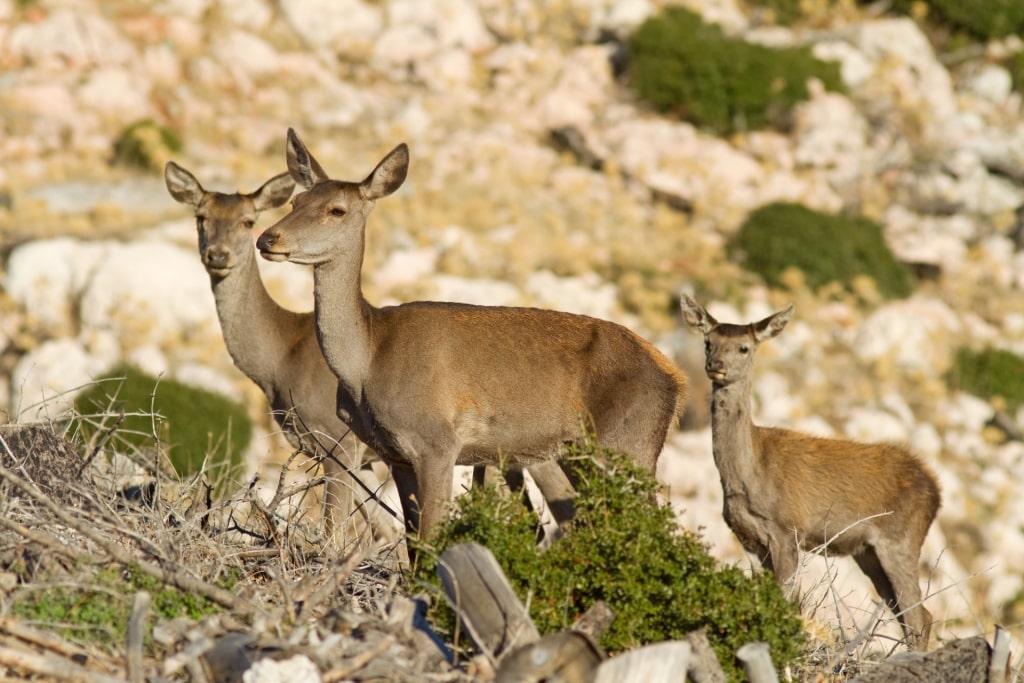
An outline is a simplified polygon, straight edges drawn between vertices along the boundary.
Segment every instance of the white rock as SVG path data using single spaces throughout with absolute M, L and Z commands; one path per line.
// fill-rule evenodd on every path
M 888 411 L 855 406 L 851 410 L 843 430 L 848 438 L 864 442 L 878 442 L 882 441 L 905 442 L 908 437 L 908 430 L 906 424 L 898 417 Z
M 411 25 L 418 26 L 434 36 L 442 49 L 463 48 L 475 53 L 489 49 L 496 43 L 494 36 L 487 30 L 476 2 L 469 0 L 439 0 L 429 3 L 424 3 L 417 0 L 390 0 L 387 4 L 387 16 L 391 26 Z
M 360 0 L 290 0 L 281 5 L 281 10 L 289 22 L 304 40 L 316 48 L 329 48 L 340 55 L 364 61 L 372 51 L 377 38 L 383 27 L 383 8 L 377 4 Z
M 212 52 L 223 65 L 223 69 L 242 70 L 250 76 L 257 77 L 275 74 L 280 69 L 280 59 L 276 50 L 264 40 L 258 36 L 248 32 L 238 30 L 234 30 L 213 43 Z
M 154 343 L 163 346 L 191 336 L 197 339 L 219 337 L 219 325 L 213 300 L 209 288 L 209 277 L 194 252 L 155 241 L 141 241 L 127 244 L 106 243 L 102 263 L 93 273 L 81 297 L 80 314 L 83 327 L 119 331 L 125 348 Z
M 390 253 L 386 261 L 372 272 L 373 283 L 383 291 L 389 291 L 397 287 L 413 284 L 424 280 L 435 271 L 438 255 L 435 248 L 426 248 L 397 250 Z
M 887 243 L 899 260 L 909 263 L 923 263 L 941 266 L 945 275 L 955 275 L 963 266 L 967 252 L 966 243 L 975 238 L 977 233 L 977 222 L 965 215 L 935 216 L 918 214 L 899 204 L 892 204 L 886 209 L 883 219 Z
M 955 312 L 943 301 L 922 296 L 916 296 L 907 300 L 890 303 L 876 310 L 860 326 L 855 336 L 854 352 L 862 361 L 890 363 L 903 371 L 926 377 L 935 377 L 940 375 L 950 366 L 955 337 L 961 330 L 960 322 Z
M 22 357 L 12 372 L 10 405 L 13 421 L 28 421 L 58 419 L 72 408 L 76 394 L 116 362 L 116 358 L 101 358 L 85 348 L 77 340 L 65 338 L 45 342 Z
M 1006 68 L 993 64 L 983 64 L 967 76 L 963 84 L 966 89 L 994 104 L 1000 105 L 1006 102 L 1012 90 L 1012 77 Z
M 128 66 L 137 58 L 137 52 L 133 44 L 118 32 L 116 27 L 98 12 L 70 9 L 56 9 L 36 22 L 18 22 L 10 32 L 5 51 L 18 59 L 31 63 L 47 62 L 78 67 L 89 64 Z
M 812 99 L 797 106 L 795 113 L 795 124 L 793 134 L 795 141 L 794 157 L 797 164 L 822 169 L 832 183 L 847 183 L 859 180 L 865 167 L 869 165 L 867 136 L 869 129 L 867 121 L 848 98 L 824 91 L 820 88 L 812 88 Z
M 257 661 L 241 675 L 244 683 L 318 683 L 322 680 L 317 666 L 306 655 L 296 655 L 288 659 L 280 660 L 264 658 Z
M 273 10 L 269 2 L 265 0 L 219 0 L 218 8 L 230 23 L 253 31 L 260 31 L 267 28 L 274 17 Z
M 574 126 L 585 132 L 591 128 L 594 118 L 600 115 L 614 87 L 609 60 L 609 47 L 599 45 L 576 48 L 566 56 L 556 83 L 540 100 L 537 105 L 541 113 L 541 121 L 545 128 L 551 129 L 566 126 Z
M 19 306 L 28 312 L 43 335 L 50 337 L 71 336 L 78 333 L 74 323 L 73 309 L 92 276 L 101 267 L 105 249 L 98 244 L 81 242 L 71 238 L 58 238 L 51 240 L 29 242 L 15 249 L 8 260 L 5 284 L 6 291 Z
M 840 76 L 843 82 L 848 88 L 856 89 L 865 83 L 873 75 L 875 67 L 872 61 L 866 57 L 864 53 L 848 43 L 836 41 L 825 41 L 812 45 L 812 54 L 820 60 L 840 62 Z
M 423 27 L 415 24 L 399 24 L 387 27 L 373 45 L 371 65 L 377 70 L 397 80 L 402 80 L 415 72 L 415 66 L 425 61 L 439 51 L 439 45 L 436 37 Z
M 137 73 L 117 67 L 115 68 L 101 68 L 90 71 L 89 75 L 77 91 L 79 106 L 83 106 L 102 115 L 115 115 L 118 121 L 127 124 L 146 117 L 152 112 L 149 99 L 151 84 Z
M 426 298 L 439 301 L 448 301 L 481 305 L 522 305 L 523 296 L 516 287 L 510 283 L 498 280 L 482 279 L 471 279 L 443 274 L 437 274 L 426 283 L 427 291 Z
M 861 83 L 854 91 L 857 96 L 869 102 L 874 112 L 894 111 L 917 123 L 917 130 L 929 143 L 950 148 L 962 141 L 954 126 L 957 104 L 949 72 L 937 59 L 930 42 L 912 18 L 889 18 L 867 21 L 857 27 L 851 42 L 875 66 L 872 75 Z
M 539 307 L 571 312 L 609 320 L 621 319 L 622 315 L 618 304 L 616 287 L 610 283 L 603 282 L 597 274 L 590 273 L 577 277 L 559 277 L 549 271 L 542 270 L 530 274 L 524 288 L 526 292 Z

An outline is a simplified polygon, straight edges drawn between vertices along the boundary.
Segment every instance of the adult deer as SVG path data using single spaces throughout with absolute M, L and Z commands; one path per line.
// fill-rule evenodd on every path
M 413 302 L 378 309 L 365 300 L 361 287 L 366 221 L 377 200 L 394 193 L 405 180 L 409 162 L 408 146 L 400 144 L 384 157 L 362 182 L 331 180 L 293 130 L 288 129 L 287 164 L 294 180 L 306 190 L 294 198 L 291 212 L 262 234 L 256 244 L 265 259 L 313 265 L 316 329 L 326 360 L 338 378 L 337 414 L 390 465 L 399 489 L 408 528 L 426 536 L 442 517 L 442 506 L 451 496 L 453 466 L 500 463 L 524 466 L 546 463 L 550 469 L 569 443 L 583 441 L 592 433 L 601 445 L 624 451 L 653 473 L 670 425 L 677 418 L 685 391 L 686 378 L 654 347 L 623 326 L 584 316 L 541 309 L 480 306 L 446 302 Z
M 252 194 L 207 192 L 190 172 L 171 161 L 165 167 L 166 186 L 174 199 L 195 209 L 200 257 L 209 275 L 225 344 L 236 366 L 263 391 L 269 402 L 273 416 L 294 448 L 301 445 L 323 463 L 327 481 L 325 485 L 326 531 L 342 544 L 355 540 L 357 497 L 344 469 L 354 470 L 360 466 L 356 440 L 334 410 L 336 381 L 317 343 L 313 312 L 299 313 L 282 308 L 268 293 L 260 275 L 253 240 L 253 228 L 260 212 L 286 204 L 296 185 L 287 172 L 273 177 Z
M 759 345 L 779 334 L 792 317 L 793 305 L 758 322 L 743 325 L 720 323 L 691 298 L 684 295 L 681 306 L 686 323 L 704 334 L 706 355 L 705 371 L 713 384 L 711 401 L 713 454 L 724 492 L 724 519 L 748 552 L 755 554 L 783 585 L 797 570 L 800 549 L 811 550 L 825 546 L 832 555 L 851 555 L 901 622 L 908 645 L 914 649 L 926 649 L 933 620 L 923 605 L 918 572 L 921 546 L 940 505 L 940 492 L 935 476 L 919 458 L 902 446 L 888 443 L 867 443 L 816 437 L 790 430 L 757 426 L 751 419 L 751 395 L 754 354 Z

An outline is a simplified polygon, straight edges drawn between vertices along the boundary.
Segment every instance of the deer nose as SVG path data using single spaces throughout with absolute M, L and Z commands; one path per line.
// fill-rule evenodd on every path
M 705 369 L 707 373 L 720 372 L 724 369 L 724 362 L 720 360 L 716 359 L 708 359 L 706 362 Z
M 207 249 L 204 255 L 204 260 L 205 264 L 208 268 L 223 269 L 229 267 L 229 263 L 230 253 L 224 248 L 212 247 Z
M 258 250 L 262 252 L 270 249 L 274 246 L 278 239 L 278 235 L 268 230 L 263 233 L 257 240 L 256 245 Z

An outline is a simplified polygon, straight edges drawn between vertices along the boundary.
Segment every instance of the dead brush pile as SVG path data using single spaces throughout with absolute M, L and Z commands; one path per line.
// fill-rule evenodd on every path
M 260 501 L 251 485 L 238 492 L 214 496 L 202 476 L 186 482 L 151 467 L 145 485 L 125 487 L 107 458 L 89 445 L 80 450 L 46 425 L 0 426 L 0 675 L 5 680 L 85 681 L 239 681 L 255 660 L 246 680 L 298 680 L 319 674 L 321 681 L 460 681 L 472 678 L 453 668 L 427 633 L 414 627 L 422 619 L 419 603 L 399 593 L 393 550 L 362 551 L 341 557 L 333 555 L 295 502 L 317 482 L 287 485 L 283 476 L 271 501 Z

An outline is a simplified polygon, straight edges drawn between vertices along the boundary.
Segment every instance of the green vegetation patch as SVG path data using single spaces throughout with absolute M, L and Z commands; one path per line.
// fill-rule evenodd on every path
M 988 40 L 1001 38 L 1011 35 L 1024 33 L 1024 3 L 1019 0 L 973 0 L 969 3 L 962 0 L 893 0 L 892 11 L 913 16 L 923 16 L 929 21 L 944 25 L 954 30 L 965 32 L 977 39 Z M 866 0 L 861 0 L 862 4 L 867 4 Z
M 122 445 L 138 449 L 150 448 L 159 444 L 164 447 L 178 475 L 187 476 L 198 472 L 208 457 L 207 467 L 219 474 L 234 472 L 240 467 L 242 455 L 252 439 L 253 425 L 243 405 L 215 393 L 170 379 L 156 378 L 128 365 L 121 365 L 105 375 L 76 399 L 75 408 L 79 416 L 79 427 L 86 439 L 107 426 L 123 411 L 124 419 L 115 433 Z
M 125 568 L 106 568 L 93 573 L 84 584 L 70 581 L 48 584 L 36 583 L 18 590 L 11 596 L 10 607 L 12 615 L 32 625 L 51 630 L 66 638 L 103 644 L 121 643 L 125 637 L 125 631 L 135 592 L 146 591 L 151 595 L 150 609 L 157 618 L 167 620 L 179 617 L 186 617 L 197 621 L 208 615 L 221 611 L 221 607 L 201 596 L 176 589 L 144 573 L 136 565 Z M 221 586 L 229 590 L 235 579 L 226 574 Z
M 536 547 L 536 517 L 521 503 L 493 488 L 477 487 L 458 499 L 454 517 L 439 530 L 431 548 L 424 549 L 417 577 L 436 585 L 436 553 L 455 544 L 472 541 L 485 545 L 492 551 L 521 599 L 529 598 L 530 614 L 542 634 L 564 630 L 597 600 L 604 600 L 617 616 L 600 643 L 611 654 L 651 643 L 684 637 L 691 631 L 704 628 L 731 681 L 745 680 L 734 658 L 735 650 L 751 641 L 768 641 L 776 665 L 796 660 L 806 639 L 797 605 L 788 601 L 770 573 L 759 570 L 751 576 L 735 566 L 719 566 L 697 534 L 678 528 L 672 509 L 655 501 L 656 481 L 619 454 L 590 447 L 573 456 L 579 478 L 577 514 L 568 533 L 545 551 Z M 441 629 L 454 633 L 454 615 L 446 605 L 435 609 L 434 617 Z
M 948 377 L 951 387 L 988 399 L 1000 399 L 1005 401 L 1008 409 L 1015 410 L 1024 405 L 1024 358 L 1009 351 L 992 348 L 976 351 L 962 347 L 957 352 Z
M 808 98 L 807 81 L 812 78 L 820 79 L 828 90 L 842 91 L 839 64 L 816 59 L 807 48 L 771 48 L 727 37 L 718 26 L 703 22 L 699 15 L 680 7 L 668 7 L 662 15 L 646 20 L 630 38 L 629 80 L 640 96 L 662 112 L 668 112 L 718 133 L 769 127 L 788 128 L 793 105 Z
M 820 213 L 802 205 L 789 203 L 772 203 L 752 212 L 728 246 L 729 254 L 749 271 L 757 273 L 771 286 L 783 286 L 783 272 L 790 268 L 797 268 L 804 274 L 807 285 L 816 290 L 835 281 L 850 290 L 855 277 L 866 276 L 872 278 L 880 294 L 887 298 L 904 298 L 912 292 L 912 283 L 909 272 L 894 256 L 885 241 L 881 226 L 865 217 L 850 217 Z
M 183 148 L 181 140 L 174 132 L 150 119 L 145 119 L 132 124 L 125 129 L 114 143 L 112 159 L 113 163 L 149 170 L 162 170 L 165 164 L 172 156 L 180 154 Z

